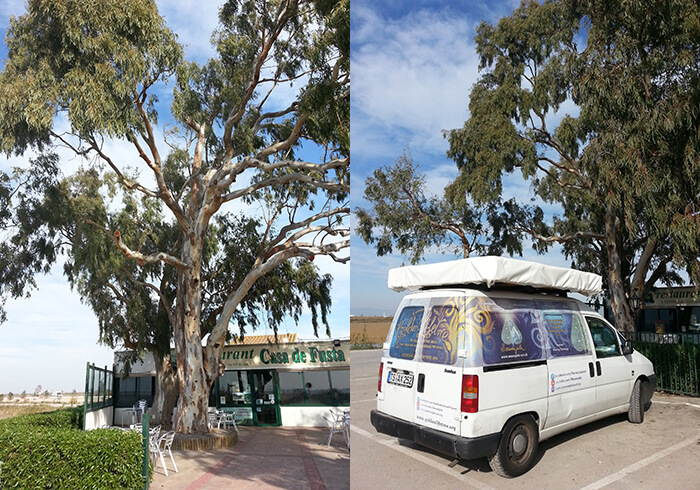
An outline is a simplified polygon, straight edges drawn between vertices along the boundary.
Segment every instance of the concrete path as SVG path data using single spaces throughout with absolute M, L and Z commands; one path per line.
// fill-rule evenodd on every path
M 240 443 L 232 448 L 209 451 L 172 451 L 179 471 L 175 473 L 172 468 L 172 463 L 166 453 L 165 460 L 169 472 L 166 477 L 159 461 L 150 489 L 185 489 L 190 490 L 232 488 L 242 489 L 251 488 L 278 488 L 303 490 L 350 489 L 350 455 L 342 435 L 335 433 L 330 447 L 326 447 L 329 431 L 324 428 L 290 428 L 240 427 Z

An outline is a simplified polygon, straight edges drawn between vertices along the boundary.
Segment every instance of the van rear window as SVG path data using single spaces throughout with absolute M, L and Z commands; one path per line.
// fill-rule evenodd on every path
M 430 315 L 428 319 L 422 346 L 422 360 L 426 362 L 453 365 L 457 359 L 458 342 L 464 338 L 460 334 L 463 330 L 464 326 L 458 305 L 434 305 L 430 310 Z
M 414 359 L 420 326 L 424 310 L 423 306 L 409 306 L 402 309 L 397 320 L 390 346 L 390 356 L 395 358 L 406 359 Z

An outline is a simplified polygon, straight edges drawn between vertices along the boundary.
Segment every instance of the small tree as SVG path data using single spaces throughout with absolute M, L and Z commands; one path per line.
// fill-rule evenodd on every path
M 447 186 L 444 196 L 429 196 L 425 184 L 425 177 L 419 173 L 409 151 L 405 151 L 391 166 L 377 168 L 366 181 L 364 197 L 373 206 L 369 209 L 356 208 L 356 214 L 359 220 L 358 233 L 367 244 L 375 244 L 378 256 L 392 253 L 395 246 L 400 253 L 409 255 L 411 263 L 418 263 L 431 247 L 468 258 L 471 254 L 483 255 L 522 254 L 520 234 L 512 235 L 512 229 L 504 225 L 505 213 L 499 209 L 499 202 L 491 202 L 482 206 L 476 206 L 454 195 L 455 185 Z

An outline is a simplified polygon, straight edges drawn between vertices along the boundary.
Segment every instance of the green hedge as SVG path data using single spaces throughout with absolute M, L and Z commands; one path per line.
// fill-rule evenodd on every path
M 676 393 L 700 396 L 700 383 L 698 373 L 700 365 L 700 346 L 694 344 L 643 342 L 645 341 L 634 341 L 634 348 L 643 354 L 653 363 L 655 372 L 657 376 L 657 389 Z
M 142 488 L 143 484 L 141 474 L 142 450 L 140 433 L 109 429 L 99 429 L 91 431 L 78 430 L 82 423 L 82 410 L 69 409 L 48 413 L 27 415 L 0 421 L 0 459 L 3 463 L 0 475 L 3 490 L 7 488 L 76 489 Z

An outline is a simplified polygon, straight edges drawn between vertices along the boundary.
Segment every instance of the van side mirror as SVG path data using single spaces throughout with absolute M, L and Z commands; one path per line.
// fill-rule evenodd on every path
M 623 355 L 628 356 L 626 355 L 631 355 L 633 352 L 633 348 L 631 340 L 625 339 L 623 346 Z

